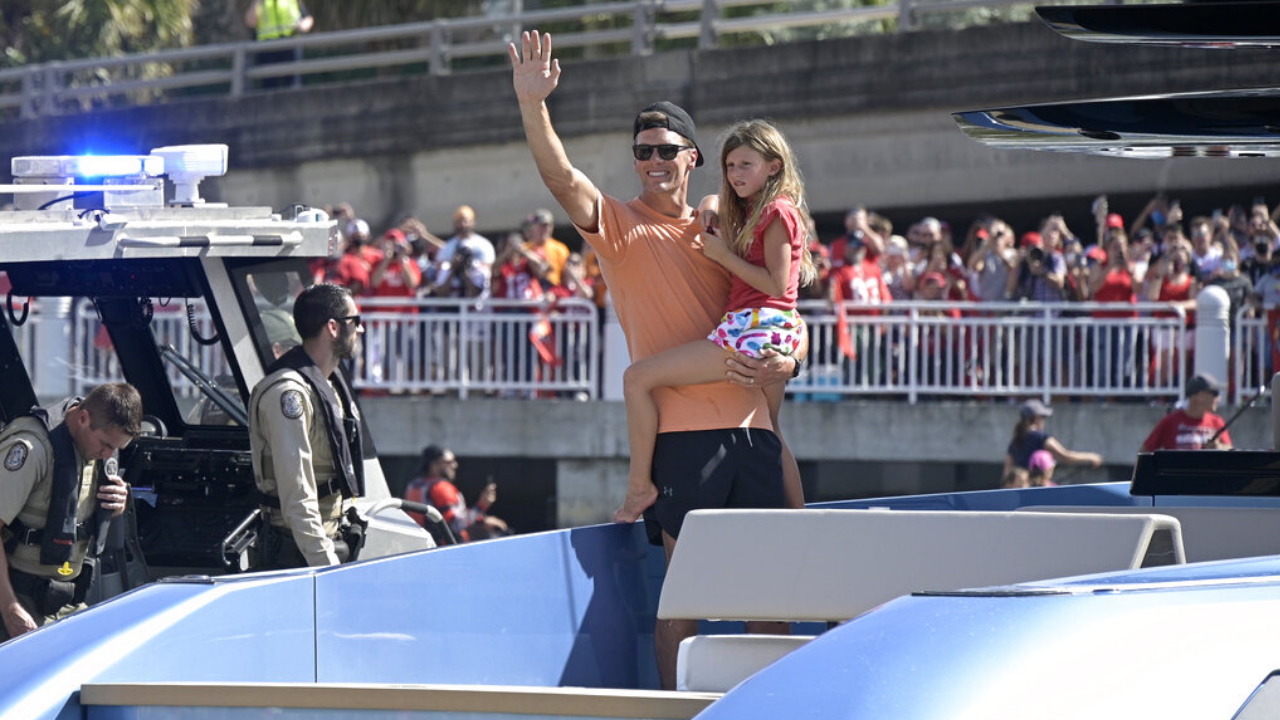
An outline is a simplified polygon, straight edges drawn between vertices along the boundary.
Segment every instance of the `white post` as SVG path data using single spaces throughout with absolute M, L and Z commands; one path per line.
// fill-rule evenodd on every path
M 623 373 L 630 363 L 630 359 L 625 337 L 611 302 L 606 307 L 603 335 L 604 349 L 604 359 L 602 373 L 603 400 L 623 400 Z
M 1220 287 L 1212 285 L 1202 288 L 1197 297 L 1197 313 L 1195 339 L 1195 372 L 1209 374 L 1222 383 L 1227 383 L 1230 354 L 1230 302 L 1227 293 Z
M 31 321 L 35 323 L 34 330 L 32 358 L 36 358 L 33 368 L 33 385 L 37 396 L 42 403 L 49 399 L 60 399 L 73 394 L 74 390 L 71 385 L 69 371 L 73 364 L 71 358 L 71 339 L 72 327 L 70 298 L 41 298 L 38 307 L 33 307 Z M 91 346 L 93 338 L 89 337 L 85 339 L 87 345 Z

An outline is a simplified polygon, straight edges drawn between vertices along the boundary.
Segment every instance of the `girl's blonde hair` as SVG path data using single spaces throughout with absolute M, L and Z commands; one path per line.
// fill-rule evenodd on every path
M 800 229 L 807 234 L 802 243 L 799 282 L 801 286 L 808 285 L 817 278 L 817 270 L 810 253 L 807 229 L 811 224 L 804 198 L 803 180 L 791 149 L 782 133 L 771 124 L 762 120 L 748 120 L 736 124 L 727 131 L 720 154 L 720 167 L 722 174 L 719 217 L 721 228 L 727 243 L 739 256 L 745 257 L 750 247 L 764 207 L 779 197 L 786 197 L 796 206 L 800 214 Z M 739 147 L 746 147 L 759 153 L 768 161 L 780 161 L 781 169 L 768 178 L 756 198 L 739 198 L 728 181 L 725 167 L 728 154 Z

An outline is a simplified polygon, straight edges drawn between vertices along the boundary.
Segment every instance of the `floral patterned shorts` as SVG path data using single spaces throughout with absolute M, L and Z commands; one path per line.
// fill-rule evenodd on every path
M 763 350 L 771 350 L 784 355 L 792 355 L 799 346 L 805 326 L 800 314 L 795 310 L 780 310 L 768 308 L 750 308 L 728 312 L 724 315 L 720 323 L 708 339 L 726 349 L 744 354 L 751 357 L 760 357 Z

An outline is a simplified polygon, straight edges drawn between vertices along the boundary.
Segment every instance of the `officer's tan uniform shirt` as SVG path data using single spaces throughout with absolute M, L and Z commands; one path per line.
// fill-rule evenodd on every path
M 250 438 L 252 462 L 258 487 L 263 493 L 280 497 L 281 509 L 269 511 L 272 525 L 288 528 L 309 566 L 335 565 L 339 563 L 331 538 L 337 535 L 342 509 L 342 496 L 338 493 L 324 499 L 318 498 L 318 485 L 341 475 L 335 467 L 327 434 L 325 414 L 317 409 L 323 401 L 295 370 L 283 369 L 269 375 L 255 387 L 250 402 Z
M 16 518 L 29 528 L 41 528 L 45 526 L 52 494 L 53 452 L 46 430 L 39 419 L 21 416 L 8 425 L 0 435 L 0 520 L 8 527 Z M 73 575 L 65 576 L 57 574 L 58 566 L 40 565 L 40 545 L 19 545 L 8 558 L 10 567 L 34 575 L 67 581 L 79 574 L 87 549 L 87 540 L 76 541 L 70 560 Z M 96 508 L 96 488 L 93 462 L 84 460 L 77 451 L 75 461 L 80 468 L 80 483 L 75 521 L 82 523 L 92 518 Z

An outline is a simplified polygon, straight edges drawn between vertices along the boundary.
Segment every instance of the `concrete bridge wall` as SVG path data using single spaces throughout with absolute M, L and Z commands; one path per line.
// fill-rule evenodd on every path
M 393 488 L 413 473 L 416 456 L 428 442 L 450 447 L 463 459 L 462 476 L 470 474 L 476 486 L 490 473 L 503 482 L 500 497 L 508 501 L 508 514 L 529 511 L 538 518 L 565 526 L 607 521 L 625 491 L 628 457 L 624 406 L 619 402 L 527 401 L 389 397 L 363 401 L 380 454 L 391 458 L 388 474 Z M 1005 402 L 946 402 L 914 404 L 849 400 L 840 402 L 787 402 L 781 416 L 786 436 L 802 466 L 809 499 L 894 495 L 994 487 L 1017 416 L 1016 406 Z M 1107 466 L 1097 471 L 1062 467 L 1058 472 L 1069 482 L 1128 479 L 1138 447 L 1169 407 L 1130 403 L 1101 404 L 1082 398 L 1077 402 L 1057 401 L 1046 429 L 1069 449 L 1100 452 Z M 1229 429 L 1237 448 L 1272 448 L 1269 407 L 1247 410 Z M 544 511 L 538 498 L 547 489 L 554 493 L 555 506 Z

